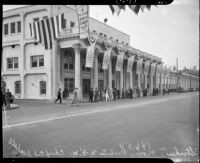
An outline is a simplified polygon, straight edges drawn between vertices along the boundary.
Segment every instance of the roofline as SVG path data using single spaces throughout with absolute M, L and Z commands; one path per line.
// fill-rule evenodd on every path
M 27 6 L 23 6 L 16 8 L 10 9 L 3 11 L 4 12 L 2 13 L 7 12 L 19 9 L 24 8 L 31 6 L 33 5 L 25 5 Z

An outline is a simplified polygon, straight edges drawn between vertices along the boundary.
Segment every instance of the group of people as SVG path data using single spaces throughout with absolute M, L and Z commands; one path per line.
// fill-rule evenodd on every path
M 1 90 L 2 96 L 2 108 L 9 109 L 10 109 L 10 103 L 14 100 L 11 98 L 13 98 L 11 93 L 8 88 L 6 92 L 6 89 L 2 88 Z
M 120 90 L 116 88 L 113 88 L 109 89 L 105 88 L 104 91 L 101 87 L 100 89 L 96 88 L 93 91 L 92 87 L 89 92 L 89 102 L 93 103 L 91 102 L 105 101 L 103 100 L 107 101 L 116 100 L 121 98 L 123 99 L 128 98 L 132 99 L 133 97 L 134 90 L 131 88 L 130 88 L 126 90 L 122 89 L 122 94 L 120 97 Z
M 64 92 L 61 92 L 61 88 L 60 87 L 57 93 L 57 99 L 55 101 L 56 104 L 59 99 L 60 103 L 62 103 L 62 99 L 65 100 L 69 100 L 69 92 L 68 88 L 66 88 L 62 91 Z M 73 92 L 74 97 L 73 98 L 71 103 L 72 105 L 76 104 L 78 107 L 78 88 L 75 88 Z
M 157 88 L 153 88 L 153 96 L 156 96 L 160 94 L 162 92 Z M 167 89 L 163 88 L 162 93 L 163 95 L 168 94 L 169 96 L 169 89 L 165 88 Z

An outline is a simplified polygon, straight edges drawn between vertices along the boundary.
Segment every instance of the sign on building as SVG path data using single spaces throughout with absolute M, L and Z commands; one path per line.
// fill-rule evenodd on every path
M 80 35 L 80 39 L 86 39 L 88 37 L 89 27 L 89 6 L 87 5 L 80 5 L 76 8 L 78 17 L 79 25 Z

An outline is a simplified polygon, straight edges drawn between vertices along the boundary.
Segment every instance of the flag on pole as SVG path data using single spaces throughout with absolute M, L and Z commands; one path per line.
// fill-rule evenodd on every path
M 140 5 L 140 7 L 142 11 L 143 12 L 145 8 L 146 5 Z
M 140 9 L 140 5 L 129 5 L 129 7 L 133 12 L 134 10 L 134 13 L 138 15 Z
M 123 5 L 109 5 L 111 9 L 113 15 L 116 11 L 117 15 L 119 15 L 120 11 L 121 11 L 121 8 L 124 8 L 124 7 L 122 7 Z M 119 7 L 119 6 L 121 6 Z M 120 7 L 121 7 L 121 8 Z

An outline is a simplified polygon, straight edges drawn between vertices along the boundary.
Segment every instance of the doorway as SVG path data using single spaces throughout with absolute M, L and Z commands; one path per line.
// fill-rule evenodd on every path
M 90 84 L 90 79 L 83 79 L 82 83 L 83 83 L 82 87 L 83 86 L 82 94 L 83 92 L 83 97 L 88 97 L 89 96 Z

